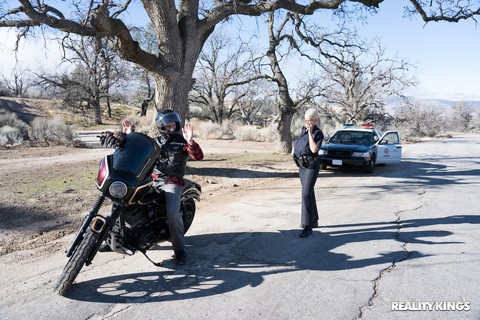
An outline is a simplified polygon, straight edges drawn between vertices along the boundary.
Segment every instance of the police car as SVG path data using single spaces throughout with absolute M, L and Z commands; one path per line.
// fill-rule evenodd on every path
M 326 169 L 329 166 L 353 166 L 362 167 L 366 173 L 372 173 L 376 164 L 383 164 L 400 163 L 402 154 L 402 147 L 400 143 L 400 134 L 396 131 L 387 131 L 382 135 L 376 130 L 372 124 L 365 124 L 358 127 L 352 124 L 346 124 L 343 129 L 337 130 L 321 147 L 319 153 L 321 161 L 322 169 Z

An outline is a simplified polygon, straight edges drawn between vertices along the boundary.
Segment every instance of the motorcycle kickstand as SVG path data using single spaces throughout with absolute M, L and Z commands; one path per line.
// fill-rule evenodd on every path
M 149 261 L 154 265 L 157 267 L 163 267 L 163 261 L 157 263 L 150 259 L 146 253 L 146 250 L 138 250 L 143 253 L 143 254 L 147 259 Z

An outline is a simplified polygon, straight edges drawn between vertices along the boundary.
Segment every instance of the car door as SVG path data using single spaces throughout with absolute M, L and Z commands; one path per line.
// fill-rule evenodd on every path
M 402 146 L 400 143 L 400 137 L 398 131 L 387 131 L 377 143 L 376 147 L 377 149 L 377 158 L 376 163 L 379 164 L 393 163 L 397 163 L 401 162 L 402 152 Z

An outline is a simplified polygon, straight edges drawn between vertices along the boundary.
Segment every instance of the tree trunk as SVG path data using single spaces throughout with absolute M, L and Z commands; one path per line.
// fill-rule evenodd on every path
M 276 68 L 274 69 L 274 73 L 279 93 L 279 107 L 280 117 L 279 122 L 277 127 L 280 138 L 280 145 L 281 151 L 286 153 L 290 153 L 292 149 L 292 142 L 291 123 L 294 115 L 297 111 L 294 103 L 290 95 L 287 81 L 284 75 L 281 71 L 278 65 L 278 63 L 276 60 Z
M 158 111 L 169 109 L 178 113 L 182 121 L 181 126 L 184 127 L 185 119 L 188 114 L 188 94 L 190 90 L 190 81 L 193 71 L 187 76 L 183 76 L 176 78 L 168 77 L 157 74 L 153 74 L 156 86 L 155 95 L 155 107 L 158 113 Z M 155 117 L 148 135 L 154 136 L 158 135 L 158 130 L 156 127 Z
M 102 124 L 101 115 L 100 101 L 97 99 L 93 101 L 91 101 L 94 113 L 94 121 L 96 125 Z
M 280 138 L 280 147 L 283 153 L 290 153 L 292 149 L 292 145 L 291 122 L 296 111 L 295 103 L 293 101 L 290 94 L 288 86 L 288 82 L 281 68 L 276 52 L 277 47 L 280 45 L 280 39 L 276 37 L 278 32 L 273 32 L 274 24 L 274 14 L 273 12 L 269 14 L 269 34 L 270 44 L 266 55 L 270 61 L 270 67 L 273 74 L 273 78 L 276 83 L 278 88 L 280 119 L 277 127 Z
M 156 107 L 157 111 L 168 109 L 176 111 L 180 116 L 183 122 L 188 113 L 188 94 L 190 90 L 190 80 L 192 76 L 191 72 L 188 76 L 181 76 L 176 79 L 170 77 L 170 78 L 160 75 L 153 75 L 156 82 Z
M 292 142 L 293 140 L 291 130 L 291 125 L 293 117 L 295 113 L 295 109 L 292 102 L 292 107 L 286 107 L 280 108 L 280 117 L 277 128 L 278 132 L 280 136 L 280 147 L 282 152 L 286 153 L 290 153 L 292 150 Z
M 112 113 L 110 100 L 110 96 L 108 93 L 106 99 L 107 113 L 109 118 L 112 118 Z
M 149 99 L 144 99 L 141 105 L 141 108 L 140 117 L 142 117 L 146 116 L 148 108 L 149 103 Z

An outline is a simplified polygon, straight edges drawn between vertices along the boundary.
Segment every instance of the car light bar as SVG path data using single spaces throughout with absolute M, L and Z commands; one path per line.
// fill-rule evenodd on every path
M 370 129 L 374 128 L 374 124 L 368 123 L 360 125 L 364 128 Z
M 346 123 L 342 125 L 345 127 L 352 127 L 356 126 L 352 123 Z

